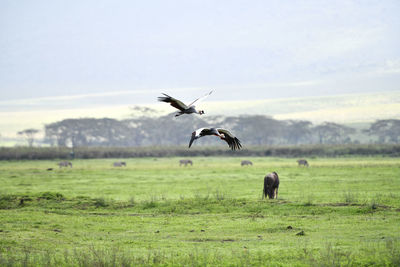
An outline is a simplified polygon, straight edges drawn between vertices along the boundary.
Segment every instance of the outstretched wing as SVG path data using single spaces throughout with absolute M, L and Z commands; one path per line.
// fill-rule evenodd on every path
M 207 135 L 207 132 L 211 129 L 207 128 L 201 128 L 199 129 L 198 129 L 192 133 L 191 138 L 189 144 L 189 149 L 194 141 L 195 140 L 205 135 Z
M 218 128 L 217 130 L 219 133 L 224 135 L 224 137 L 222 139 L 226 141 L 231 149 L 234 150 L 238 149 L 239 150 L 240 150 L 242 146 L 239 139 L 237 138 L 231 133 L 227 130 L 226 129 Z
M 189 107 L 194 105 L 194 103 L 198 101 L 199 102 L 203 100 L 210 95 L 213 91 L 213 90 L 211 91 L 207 94 L 199 98 L 198 98 L 188 105 Z
M 158 101 L 163 102 L 170 103 L 170 105 L 182 111 L 186 110 L 189 107 L 184 104 L 184 103 L 179 100 L 172 97 L 168 95 L 163 93 L 164 96 L 165 94 L 165 97 L 158 97 Z

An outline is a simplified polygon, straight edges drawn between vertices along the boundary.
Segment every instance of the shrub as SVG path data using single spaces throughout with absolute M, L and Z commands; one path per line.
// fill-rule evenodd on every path
M 99 197 L 101 198 L 95 198 L 94 200 L 94 204 L 96 208 L 101 207 L 105 207 L 109 206 L 109 205 L 103 197 Z
M 348 155 L 371 155 L 400 156 L 400 145 L 360 145 L 353 144 L 349 145 L 323 145 L 277 146 L 249 146 L 232 154 L 230 150 L 223 146 L 218 146 L 212 147 L 202 146 L 194 147 L 189 150 L 186 146 L 148 147 L 79 147 L 75 148 L 75 158 L 81 158 L 85 159 L 94 158 L 123 158 L 146 157 L 167 157 L 178 156 L 182 157 L 199 156 L 261 156 L 284 157 L 334 157 Z M 69 148 L 47 147 L 42 148 L 14 147 L 0 147 L 0 160 L 48 159 L 69 159 L 71 150 Z
M 55 200 L 64 200 L 64 196 L 60 193 L 56 192 L 44 192 L 40 194 L 39 193 L 38 199 Z

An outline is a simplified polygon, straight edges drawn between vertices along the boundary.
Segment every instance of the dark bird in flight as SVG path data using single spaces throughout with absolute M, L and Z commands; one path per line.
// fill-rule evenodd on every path
M 214 135 L 219 137 L 223 140 L 227 142 L 229 146 L 232 150 L 240 149 L 242 146 L 239 139 L 234 136 L 228 130 L 220 128 L 201 128 L 193 132 L 189 143 L 189 149 L 194 141 L 194 140 L 207 135 Z
M 204 110 L 196 110 L 194 103 L 199 102 L 204 99 L 212 93 L 214 91 L 212 91 L 207 94 L 195 100 L 191 103 L 189 105 L 185 105 L 183 102 L 168 95 L 163 93 L 164 97 L 158 97 L 158 101 L 163 102 L 170 103 L 170 105 L 178 109 L 179 109 L 179 112 L 174 116 L 176 117 L 181 115 L 186 114 L 196 113 L 200 115 L 204 114 Z

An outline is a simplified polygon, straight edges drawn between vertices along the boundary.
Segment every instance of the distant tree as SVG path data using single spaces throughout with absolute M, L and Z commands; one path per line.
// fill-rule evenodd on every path
M 349 135 L 355 133 L 356 130 L 350 127 L 334 123 L 328 122 L 326 122 L 322 124 L 314 127 L 312 130 L 317 135 L 319 143 L 322 144 L 337 144 L 351 141 Z
M 258 145 L 269 144 L 275 144 L 280 142 L 284 134 L 285 124 L 283 121 L 279 121 L 266 116 L 260 115 L 254 115 L 250 116 L 231 117 L 226 119 L 223 123 L 224 127 L 228 128 L 233 130 L 235 135 L 239 138 L 240 136 L 243 143 Z
M 364 131 L 366 133 L 369 135 L 373 135 L 377 136 L 380 143 L 394 143 L 398 144 L 400 141 L 400 120 L 391 119 L 389 120 L 379 120 L 372 124 L 371 124 L 370 128 Z
M 61 146 L 65 145 L 62 140 L 63 130 L 60 126 L 59 128 L 59 122 L 57 122 L 45 126 L 45 142 L 50 144 L 52 146 Z
M 122 146 L 129 145 L 129 139 L 131 134 L 131 129 L 124 123 L 114 119 L 110 119 L 106 118 L 102 119 L 84 118 L 86 119 L 68 119 L 58 122 L 50 124 L 45 126 L 45 140 L 52 145 L 56 144 L 59 146 L 66 146 L 70 143 L 72 147 L 83 146 Z
M 35 133 L 36 135 L 39 131 L 40 130 L 30 128 L 32 129 L 26 129 L 22 131 L 19 131 L 17 134 L 22 136 L 27 140 L 29 148 L 30 147 L 34 146 L 33 145 Z
M 310 138 L 312 134 L 311 127 L 312 123 L 308 121 L 298 121 L 290 120 L 285 123 L 287 123 L 285 128 L 284 135 L 288 143 L 288 144 L 292 144 L 309 143 L 311 142 Z

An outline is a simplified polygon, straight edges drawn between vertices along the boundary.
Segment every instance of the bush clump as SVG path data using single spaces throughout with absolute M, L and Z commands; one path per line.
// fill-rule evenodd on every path
M 61 193 L 55 192 L 44 192 L 40 194 L 38 198 L 39 200 L 41 199 L 52 200 L 56 200 L 58 201 L 63 200 L 65 199 L 63 195 Z

